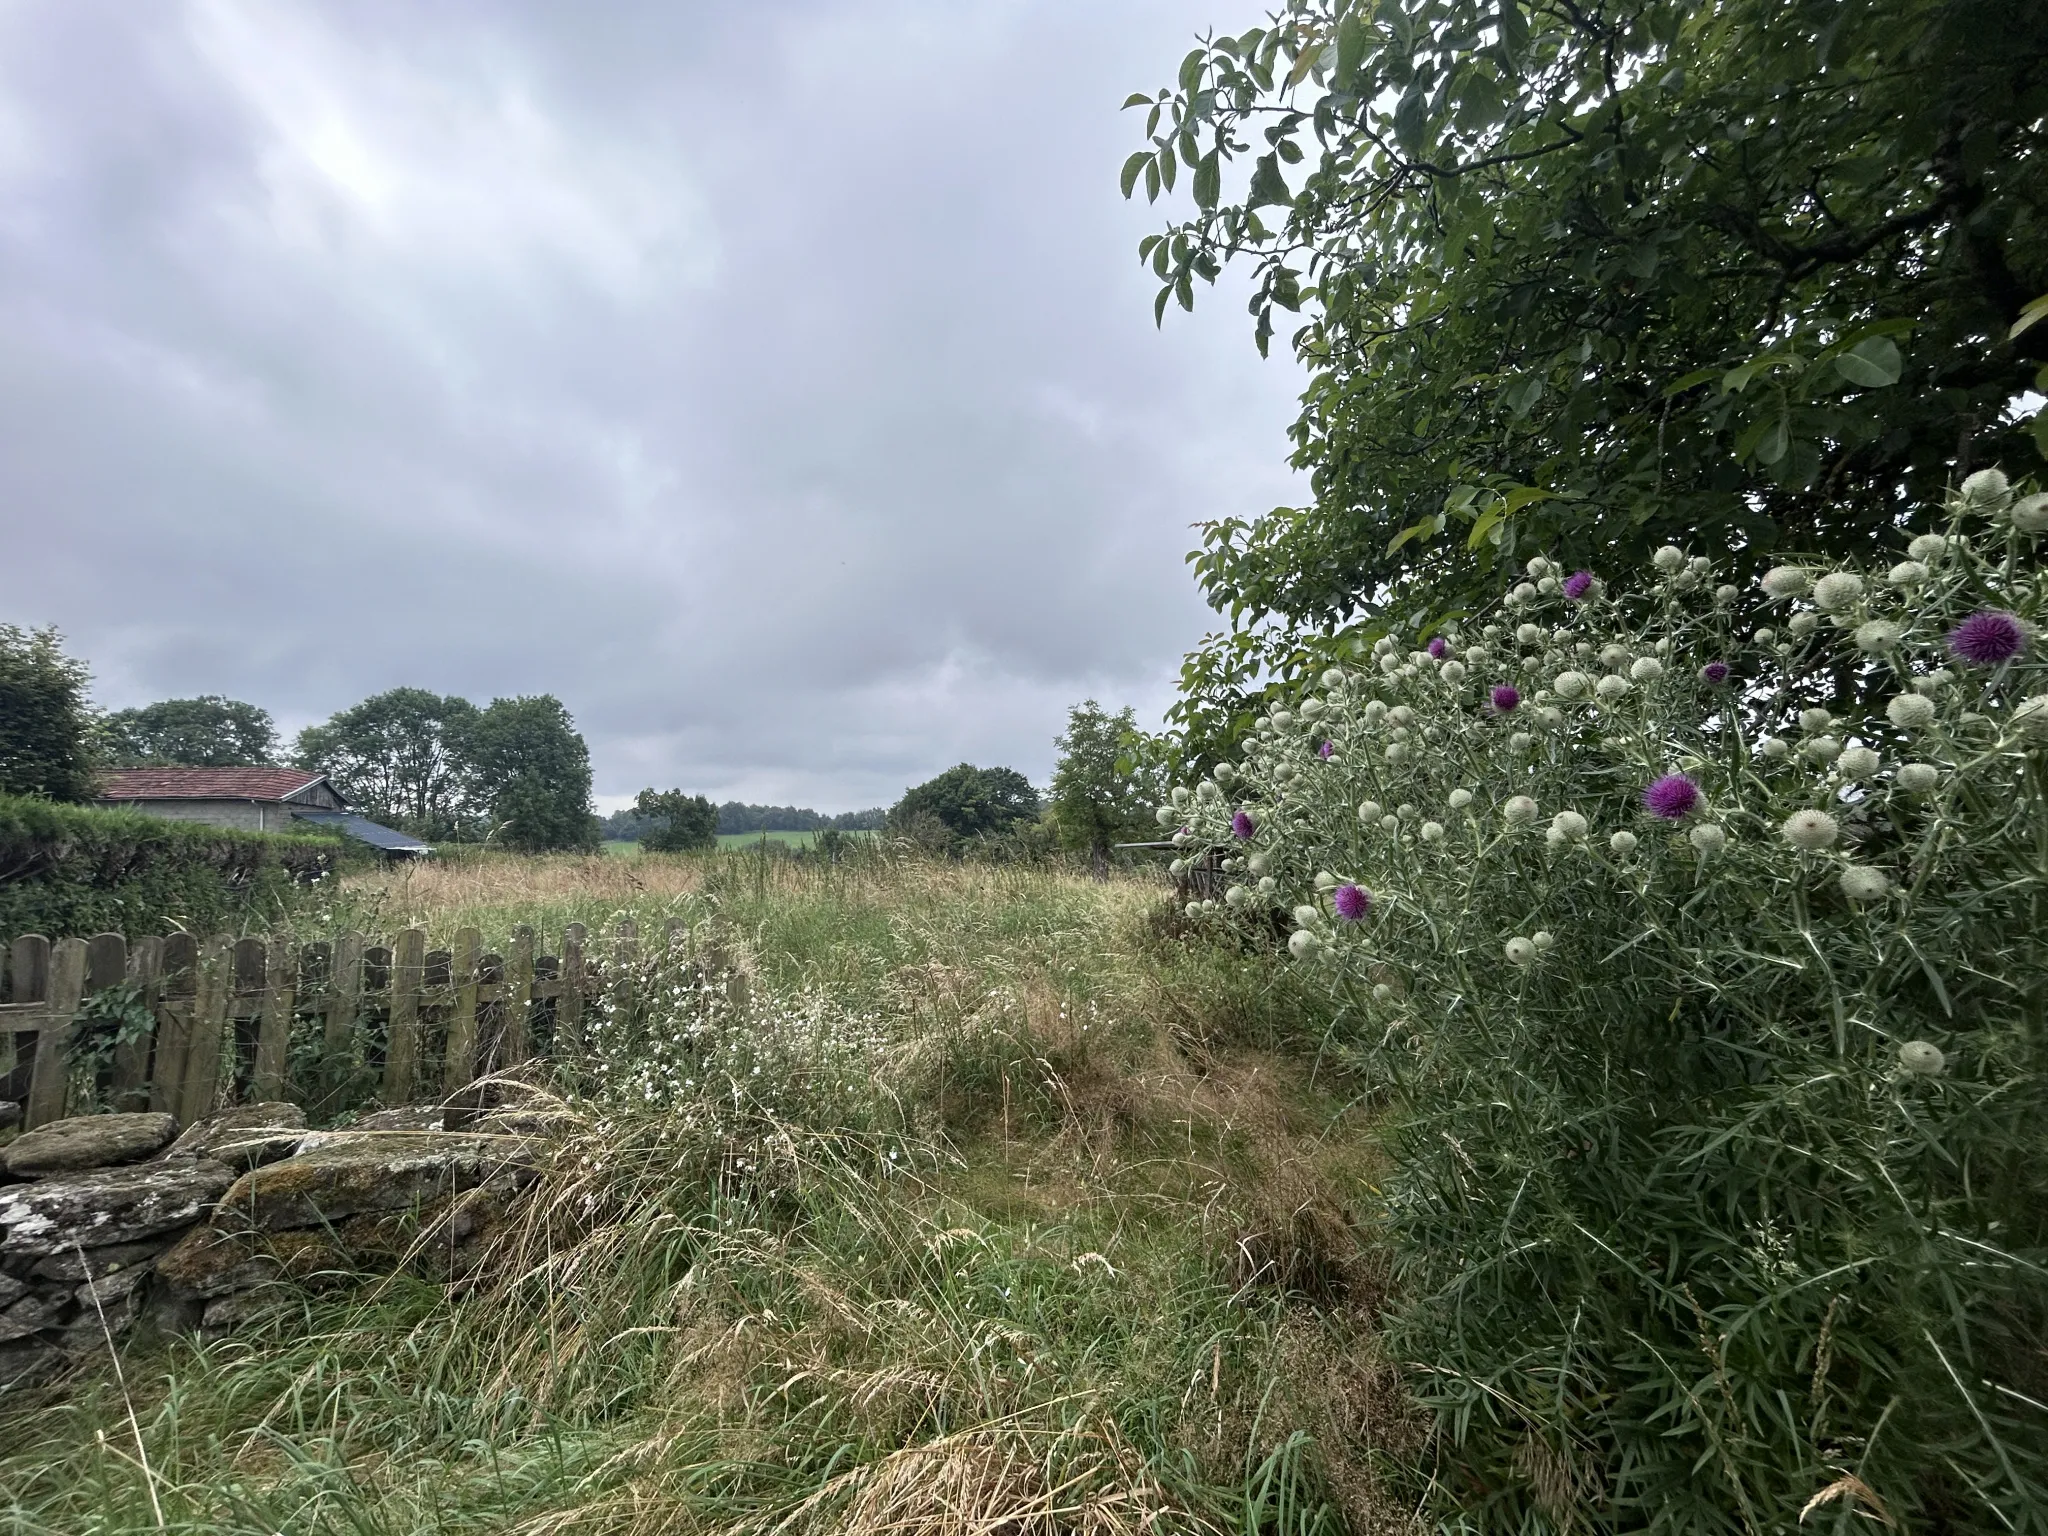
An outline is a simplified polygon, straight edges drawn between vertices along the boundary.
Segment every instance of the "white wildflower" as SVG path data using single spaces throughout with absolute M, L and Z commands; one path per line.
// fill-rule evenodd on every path
M 1383 808 L 1377 801 L 1367 800 L 1359 805 L 1357 814 L 1361 823 L 1367 824 L 1376 823 L 1383 813 Z
M 1810 735 L 1827 731 L 1835 719 L 1829 711 L 1819 708 L 1809 708 L 1801 712 L 1797 720 L 1803 733 Z
M 1783 839 L 1801 851 L 1820 852 L 1833 846 L 1839 835 L 1839 825 L 1833 817 L 1822 811 L 1809 809 L 1796 812 L 1783 823 L 1780 829 Z
M 1545 637 L 1543 629 L 1532 623 L 1524 623 L 1517 628 L 1516 635 L 1517 642 L 1525 646 L 1534 646 L 1542 643 Z
M 1516 585 L 1509 596 L 1517 606 L 1525 605 L 1537 596 L 1536 589 L 1532 583 L 1523 582 Z
M 2009 511 L 2010 519 L 2016 529 L 2026 534 L 2039 534 L 2048 530 L 2048 492 L 2027 497 L 2015 503 Z
M 1311 697 L 1303 701 L 1300 710 L 1301 717 L 1305 720 L 1314 720 L 1323 714 L 1325 706 L 1320 699 Z
M 1504 946 L 1505 957 L 1510 962 L 1518 966 L 1530 966 L 1537 960 L 1538 953 L 1532 941 L 1527 938 L 1518 936 L 1509 939 Z
M 1629 671 L 1630 678 L 1637 682 L 1650 682 L 1660 678 L 1664 670 L 1662 663 L 1655 658 L 1646 656 L 1638 659 L 1631 664 Z
M 1510 825 L 1525 825 L 1534 821 L 1538 813 L 1538 806 L 1534 799 L 1526 795 L 1516 795 L 1505 802 L 1502 808 L 1503 819 Z
M 1610 670 L 1618 670 L 1627 665 L 1631 658 L 1631 654 L 1627 648 L 1617 643 L 1611 643 L 1601 649 L 1599 656 L 1601 664 Z
M 1567 699 L 1575 699 L 1584 695 L 1589 685 L 1589 680 L 1584 673 L 1574 670 L 1558 673 L 1553 682 L 1553 687 L 1558 695 Z
M 1291 726 L 1294 722 L 1294 716 L 1292 712 L 1283 709 L 1274 711 L 1272 715 L 1275 726 L 1283 729 Z
M 1549 574 L 1552 568 L 1550 562 L 1545 558 L 1539 555 L 1531 558 L 1527 563 L 1525 569 L 1528 576 L 1533 579 L 1539 579 Z
M 1774 629 L 1766 627 L 1755 630 L 1754 639 L 1760 645 L 1768 646 L 1775 642 L 1777 637 Z
M 1467 674 L 1467 670 L 1464 664 L 1456 660 L 1448 660 L 1442 664 L 1441 674 L 1446 683 L 1455 685 L 1463 681 Z
M 1562 584 L 1555 576 L 1546 576 L 1538 582 L 1538 591 L 1547 596 L 1554 596 L 1561 591 Z
M 1461 787 L 1452 790 L 1447 798 L 1449 806 L 1454 810 L 1460 810 L 1471 804 L 1474 796 L 1470 790 Z
M 1914 692 L 1932 698 L 1954 680 L 1954 675 L 1944 668 L 1940 668 L 1914 679 L 1912 685 Z
M 1718 825 L 1711 823 L 1703 823 L 1692 828 L 1688 835 L 1689 841 L 1702 854 L 1714 854 L 1725 846 L 1727 839 L 1725 831 Z
M 1398 817 L 1388 813 L 1380 818 L 1379 824 L 1382 830 L 1392 834 L 1398 830 L 1400 822 Z
M 1156 820 L 1161 827 L 1168 827 L 1176 825 L 1179 819 L 1178 813 L 1172 805 L 1161 805 L 1156 812 Z
M 1177 876 L 1185 872 L 1187 865 L 1187 860 L 1176 858 L 1169 863 L 1168 870 L 1171 875 Z
M 1596 695 L 1603 701 L 1610 703 L 1620 698 L 1630 691 L 1631 685 L 1627 678 L 1611 674 L 1601 678 L 1595 686 Z
M 1198 919 L 1202 915 L 1203 909 L 1200 901 L 1190 901 L 1184 908 L 1185 915 L 1190 919 Z
M 1398 671 L 1401 665 L 1400 658 L 1390 652 L 1378 657 L 1377 664 L 1382 673 L 1390 675 Z
M 1325 670 L 1321 676 L 1321 681 L 1326 690 L 1336 690 L 1342 687 L 1346 680 L 1345 675 L 1340 669 L 1333 667 Z
M 1314 878 L 1314 887 L 1319 892 L 1326 892 L 1332 890 L 1340 883 L 1336 875 L 1332 871 L 1324 870 L 1318 872 Z
M 1916 560 L 1907 560 L 1894 565 L 1887 574 L 1887 581 L 1895 587 L 1906 588 L 1918 585 L 1928 579 L 1929 571 L 1925 564 Z
M 1886 715 L 1893 725 L 1902 730 L 1924 729 L 1934 724 L 1938 714 L 1937 707 L 1931 699 L 1915 693 L 1895 695 L 1886 705 Z
M 1483 665 L 1487 659 L 1489 654 L 1486 647 L 1482 645 L 1475 645 L 1468 648 L 1464 653 L 1466 661 L 1475 667 Z
M 1611 835 L 1609 842 L 1610 850 L 1619 857 L 1626 857 L 1632 854 L 1640 844 L 1635 834 L 1625 830 L 1620 830 Z
M 1898 626 L 1887 621 L 1874 619 L 1865 622 L 1856 629 L 1853 638 L 1858 648 L 1869 654 L 1880 654 L 1895 647 L 1902 635 Z
M 1803 638 L 1810 635 L 1817 628 L 1818 618 L 1814 613 L 1802 612 L 1794 615 L 1787 621 L 1787 630 L 1796 638 Z M 1789 648 L 1780 646 L 1780 654 L 1786 654 Z
M 1973 508 L 1984 510 L 2002 507 L 2009 498 L 2010 488 L 2008 478 L 1997 468 L 1987 468 L 1973 473 L 1962 481 L 1961 494 L 1964 501 Z
M 1225 891 L 1225 903 L 1234 909 L 1243 906 L 1248 899 L 1250 894 L 1243 885 L 1232 885 Z
M 1398 764 L 1406 760 L 1410 755 L 1408 746 L 1404 742 L 1396 741 L 1388 744 L 1384 754 L 1386 760 L 1391 764 Z
M 1863 579 L 1853 572 L 1837 571 L 1824 576 L 1814 585 L 1814 600 L 1822 610 L 1833 612 L 1850 607 L 1862 598 L 1864 591 Z
M 1396 705 L 1387 712 L 1386 718 L 1390 725 L 1406 727 L 1413 724 L 1416 718 L 1414 710 L 1406 705 Z
M 1791 745 L 1783 739 L 1772 735 L 1761 739 L 1756 745 L 1757 754 L 1768 761 L 1777 762 L 1784 760 L 1789 754 Z
M 1307 929 L 1299 929 L 1291 935 L 1288 944 L 1289 952 L 1297 959 L 1306 959 L 1316 950 L 1320 941 L 1315 933 Z
M 1867 778 L 1875 774 L 1880 766 L 1880 756 L 1875 750 L 1861 745 L 1845 749 L 1836 763 L 1837 770 L 1848 780 L 1857 780 Z
M 1547 930 L 1538 930 L 1530 936 L 1532 945 L 1540 953 L 1547 953 L 1555 947 L 1556 941 L 1554 935 Z
M 1933 764 L 1922 762 L 1910 762 L 1900 766 L 1895 777 L 1900 788 L 1911 793 L 1925 793 L 1934 789 L 1940 781 L 1940 770 Z
M 1533 713 L 1533 719 L 1542 726 L 1548 729 L 1556 729 L 1562 725 L 1564 718 L 1561 712 L 1553 706 L 1544 705 L 1537 708 Z
M 1234 765 L 1227 761 L 1217 763 L 1212 771 L 1212 776 L 1219 785 L 1229 786 L 1237 776 L 1237 771 Z
M 1807 572 L 1795 566 L 1778 566 L 1767 570 L 1759 583 L 1769 597 L 1780 599 L 1795 597 L 1803 594 L 1808 590 L 1809 580 Z
M 1575 841 L 1582 840 L 1588 835 L 1589 825 L 1584 815 L 1571 810 L 1561 810 L 1552 817 L 1551 827 L 1565 837 Z
M 1942 1075 L 1946 1064 L 1945 1054 L 1929 1041 L 1913 1040 L 1900 1045 L 1898 1057 L 1902 1069 L 1910 1075 L 1930 1078 Z
M 1221 789 L 1214 781 L 1204 780 L 1197 788 L 1196 794 L 1199 801 L 1205 804 L 1213 804 L 1221 800 Z
M 1181 785 L 1175 785 L 1171 792 L 1171 802 L 1176 807 L 1185 807 L 1190 799 L 1191 793 L 1187 786 Z
M 1822 764 L 1832 763 L 1842 750 L 1842 744 L 1838 739 L 1831 736 L 1819 736 L 1810 739 L 1802 745 L 1801 752 L 1812 761 Z
M 1530 733 L 1523 731 L 1518 731 L 1511 734 L 1508 739 L 1508 745 L 1512 751 L 1519 753 L 1528 751 L 1534 744 L 1534 738 Z
M 1258 893 L 1263 896 L 1270 896 L 1277 891 L 1278 883 L 1275 877 L 1269 875 L 1259 878 L 1257 885 Z
M 1305 904 L 1293 908 L 1293 918 L 1298 927 L 1312 928 L 1320 915 L 1319 910 L 1316 906 Z
M 1393 997 L 1395 991 L 1390 984 L 1382 982 L 1374 985 L 1372 989 L 1372 996 L 1375 1001 L 1385 1002 Z
M 1652 563 L 1657 569 L 1666 573 L 1673 573 L 1685 568 L 1686 557 L 1680 549 L 1672 545 L 1667 545 L 1658 549 L 1652 556 Z
M 1891 882 L 1882 872 L 1868 866 L 1852 865 L 1843 871 L 1838 882 L 1843 895 L 1852 901 L 1865 902 L 1880 899 L 1890 890 Z
M 1445 829 L 1442 824 L 1432 820 L 1423 822 L 1419 830 L 1419 834 L 1423 841 L 1431 843 L 1441 841 L 1445 834 Z
M 1932 562 L 1941 558 L 1948 550 L 1948 538 L 1936 533 L 1926 533 L 1916 537 L 1909 543 L 1907 553 L 1912 560 L 1923 562 Z

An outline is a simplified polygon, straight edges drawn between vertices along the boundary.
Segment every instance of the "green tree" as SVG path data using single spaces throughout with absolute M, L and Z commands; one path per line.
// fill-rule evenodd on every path
M 1033 819 L 1040 813 L 1039 797 L 1024 775 L 1005 766 L 983 769 L 964 762 L 907 791 L 888 816 L 891 829 L 912 827 L 923 816 L 937 819 L 955 840 L 997 834 L 1020 821 Z
M 562 703 L 551 695 L 497 699 L 463 723 L 455 746 L 467 773 L 471 801 L 489 819 L 492 840 L 521 851 L 588 850 L 596 846 L 596 822 L 590 803 L 592 776 L 587 746 Z
M 642 848 L 655 852 L 684 852 L 702 850 L 717 846 L 718 809 L 704 795 L 685 795 L 680 789 L 658 792 L 650 788 L 642 791 L 636 799 L 634 809 L 641 816 L 662 823 L 642 836 Z
M 1158 314 L 1239 257 L 1251 265 L 1257 343 L 1264 349 L 1283 311 L 1303 314 L 1292 344 L 1311 375 L 1292 437 L 1314 504 L 1207 524 L 1194 564 L 1209 600 L 1232 624 L 1190 659 L 1176 721 L 1209 738 L 1243 729 L 1248 689 L 1315 659 L 1298 634 L 1350 625 L 1370 639 L 1395 618 L 1444 615 L 1498 595 L 1502 569 L 1535 549 L 1601 571 L 1631 566 L 1668 539 L 1727 552 L 1740 575 L 1782 550 L 1862 548 L 1970 468 L 1996 462 L 2018 474 L 2048 445 L 2048 414 L 2021 420 L 2012 404 L 2048 363 L 2048 324 L 2027 324 L 2048 284 L 2048 29 L 2040 7 L 2001 0 L 1635 0 L 1557 7 L 1515 0 L 1287 0 L 1270 25 L 1206 41 L 1183 59 L 1176 86 L 1128 103 L 1145 109 L 1148 143 L 1123 166 L 1124 191 L 1191 192 L 1193 213 L 1140 245 L 1159 280 Z
M 52 800 L 82 802 L 92 799 L 99 764 L 94 720 L 87 697 L 90 675 L 85 664 L 64 654 L 56 629 L 27 630 L 0 623 L 0 793 L 45 797 Z
M 1151 809 L 1163 798 L 1159 774 L 1136 753 L 1139 735 L 1133 711 L 1127 707 L 1112 717 L 1092 698 L 1070 709 L 1067 730 L 1055 740 L 1060 753 L 1051 784 L 1051 814 L 1062 848 L 1087 853 L 1098 868 L 1106 863 L 1112 845 L 1121 841 L 1143 841 L 1158 831 Z
M 171 764 L 202 766 L 263 766 L 275 761 L 277 742 L 275 725 L 268 712 L 254 705 L 216 695 L 174 699 L 109 714 L 103 723 L 112 760 L 124 766 Z
M 369 815 L 394 822 L 419 836 L 448 840 L 473 833 L 473 776 L 464 755 L 465 735 L 479 712 L 467 700 L 414 688 L 398 688 L 379 694 L 299 734 L 294 755 L 298 766 L 326 774 L 349 804 Z

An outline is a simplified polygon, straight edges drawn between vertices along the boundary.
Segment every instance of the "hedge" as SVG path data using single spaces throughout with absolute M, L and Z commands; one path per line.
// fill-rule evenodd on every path
M 144 816 L 0 795 L 0 939 L 34 932 L 56 937 L 117 930 L 132 938 L 180 929 L 212 933 L 268 924 L 287 907 L 297 889 L 339 866 L 341 843 L 325 836 L 254 834 Z

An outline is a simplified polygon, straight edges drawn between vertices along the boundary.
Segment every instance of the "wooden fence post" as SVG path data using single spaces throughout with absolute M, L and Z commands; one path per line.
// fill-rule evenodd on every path
M 425 974 L 426 933 L 417 927 L 401 931 L 393 947 L 389 1019 L 383 1095 L 388 1103 L 406 1103 L 414 1089 L 420 1054 L 420 993 Z
M 87 944 L 76 938 L 58 941 L 52 952 L 46 998 L 47 1025 L 38 1031 L 29 1098 L 26 1108 L 25 1127 L 30 1128 L 64 1117 L 69 1073 L 69 1048 L 76 1014 L 83 999 L 87 964 Z
M 110 1095 L 111 1106 L 118 1111 L 140 1110 L 147 1106 L 150 1060 L 158 1029 L 159 980 L 164 941 L 156 936 L 139 939 L 127 955 L 126 981 L 135 988 L 141 1005 L 152 1019 L 149 1032 L 117 1046 Z
M 251 1086 L 252 1098 L 258 1102 L 273 1102 L 285 1097 L 288 1069 L 290 1028 L 296 1003 L 297 947 L 282 935 L 272 935 L 265 956 L 264 987 Z
M 190 1050 L 198 980 L 199 951 L 195 937 L 188 933 L 174 933 L 164 938 L 161 957 L 156 1040 L 152 1069 L 149 1105 L 152 1111 L 175 1113 L 179 1110 Z
M 584 948 L 587 931 L 581 923 L 571 923 L 564 931 L 561 959 L 561 992 L 556 1013 L 556 1046 L 558 1055 L 564 1056 L 574 1065 L 581 1065 L 585 1047 L 583 1026 L 584 998 L 587 976 Z
M 526 1060 L 529 1054 L 529 1027 L 534 978 L 535 936 L 531 926 L 521 925 L 515 928 L 505 968 L 502 1004 L 503 1025 L 500 1052 L 500 1067 L 508 1069 Z
M 456 932 L 451 960 L 451 981 L 454 992 L 454 1007 L 448 1024 L 443 1087 L 451 1093 L 467 1085 L 474 1075 L 477 1049 L 479 968 L 481 957 L 480 935 L 474 927 L 465 927 Z
M 217 1094 L 221 1062 L 236 983 L 235 941 L 221 936 L 208 942 L 199 969 L 197 993 L 193 1009 L 190 1049 L 185 1064 L 176 1113 L 181 1124 L 188 1125 L 210 1114 Z
M 347 1049 L 351 1036 L 357 1031 L 361 1002 L 365 941 L 362 934 L 352 931 L 341 934 L 334 942 L 326 1013 L 323 1025 L 323 1042 L 328 1054 L 339 1055 Z

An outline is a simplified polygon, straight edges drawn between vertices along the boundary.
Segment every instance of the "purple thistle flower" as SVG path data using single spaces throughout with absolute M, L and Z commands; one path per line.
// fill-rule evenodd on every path
M 1700 677 L 1708 684 L 1717 686 L 1726 682 L 1730 673 L 1730 668 L 1725 662 L 1717 660 L 1707 663 L 1701 670 Z
M 1432 638 L 1427 644 L 1427 653 L 1434 659 L 1440 659 L 1448 652 L 1448 643 L 1442 636 Z
M 1592 588 L 1594 579 L 1590 571 L 1581 569 L 1570 576 L 1563 582 L 1563 592 L 1566 597 L 1574 601 L 1582 600 Z
M 1318 755 L 1326 760 L 1333 756 L 1335 749 L 1333 741 L 1325 740 L 1318 749 Z
M 1667 774 L 1656 779 L 1644 790 L 1642 798 L 1645 808 L 1656 817 L 1666 820 L 1680 820 L 1695 811 L 1701 803 L 1701 791 L 1695 782 L 1683 774 Z
M 1982 610 L 1968 617 L 1949 634 L 1948 641 L 1950 651 L 1960 660 L 1978 665 L 1990 666 L 2005 662 L 2019 654 L 2026 644 L 2026 632 L 2018 618 L 2011 613 L 2000 610 Z
M 1490 696 L 1491 705 L 1496 712 L 1504 714 L 1511 712 L 1520 705 L 1521 697 L 1519 691 L 1511 685 L 1501 684 L 1493 687 Z
M 1248 840 L 1253 837 L 1256 831 L 1256 823 L 1247 812 L 1241 810 L 1234 815 L 1231 824 L 1231 830 L 1238 839 Z
M 1369 912 L 1372 901 L 1370 892 L 1355 884 L 1346 883 L 1337 887 L 1331 896 L 1337 917 L 1353 923 L 1362 920 Z

